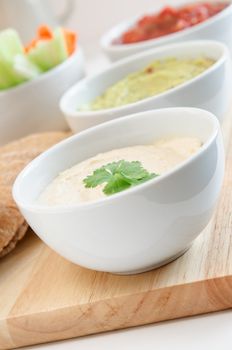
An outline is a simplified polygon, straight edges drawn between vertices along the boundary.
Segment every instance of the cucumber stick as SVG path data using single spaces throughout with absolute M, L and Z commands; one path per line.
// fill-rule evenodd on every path
M 12 29 L 8 29 L 0 32 L 0 89 L 6 89 L 19 84 L 40 74 L 40 70 L 32 63 L 28 59 L 24 53 L 24 49 L 20 39 L 16 31 Z
M 46 71 L 56 66 L 64 61 L 68 58 L 68 53 L 64 34 L 62 28 L 58 28 L 53 31 L 53 38 L 50 40 L 39 40 L 36 46 L 29 51 L 28 56 L 31 62 L 39 67 L 42 71 Z

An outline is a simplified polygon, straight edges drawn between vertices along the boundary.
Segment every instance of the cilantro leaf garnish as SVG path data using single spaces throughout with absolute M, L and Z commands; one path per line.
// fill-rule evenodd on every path
M 97 169 L 90 175 L 86 177 L 83 181 L 86 188 L 92 188 L 96 187 L 101 184 L 106 183 L 105 187 L 103 188 L 103 192 L 107 195 L 111 195 L 122 191 L 145 182 L 159 175 L 154 173 L 150 173 L 145 169 L 144 169 L 139 161 L 130 161 L 121 160 L 119 161 L 110 163 Z

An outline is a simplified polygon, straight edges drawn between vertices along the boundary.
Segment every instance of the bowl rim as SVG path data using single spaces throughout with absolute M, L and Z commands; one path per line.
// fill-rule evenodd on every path
M 187 28 L 178 32 L 169 34 L 164 36 L 135 43 L 118 45 L 112 44 L 113 32 L 118 32 L 117 37 L 121 35 L 125 30 L 125 29 L 118 30 L 120 28 L 132 25 L 140 18 L 146 14 L 137 15 L 120 22 L 112 27 L 101 36 L 100 40 L 100 44 L 103 49 L 112 53 L 116 53 L 139 49 L 149 47 L 153 44 L 162 45 L 170 39 L 177 39 L 187 34 L 191 34 L 210 25 L 219 20 L 223 20 L 226 16 L 232 13 L 232 1 L 223 0 L 218 2 L 229 3 L 228 7 L 227 7 L 220 12 L 204 21 L 189 28 Z M 191 4 L 192 3 L 183 3 L 179 5 L 174 5 L 175 8 L 179 8 L 183 6 Z M 148 14 L 152 14 L 151 10 L 146 13 Z M 165 5 L 164 3 L 160 9 L 162 9 Z M 158 12 L 159 10 L 153 12 L 153 14 Z M 202 1 L 198 1 L 199 3 Z M 197 2 L 193 2 L 194 4 Z
M 187 167 L 205 153 L 217 137 L 220 131 L 220 125 L 215 115 L 208 111 L 203 109 L 188 107 L 172 107 L 170 108 L 164 108 L 146 111 L 129 115 L 123 118 L 115 119 L 85 130 L 66 139 L 53 146 L 30 162 L 18 175 L 13 185 L 12 192 L 13 197 L 20 209 L 28 210 L 32 212 L 49 213 L 73 212 L 79 209 L 83 210 L 100 206 L 101 205 L 106 205 L 110 202 L 119 200 L 126 196 L 140 193 L 145 189 L 169 178 Z M 198 114 L 202 118 L 207 119 L 212 123 L 213 129 L 207 140 L 197 152 L 166 173 L 158 177 L 156 177 L 148 181 L 137 186 L 134 186 L 124 191 L 119 192 L 113 195 L 88 202 L 84 202 L 68 205 L 51 206 L 39 204 L 35 202 L 30 204 L 23 200 L 20 195 L 20 184 L 23 180 L 25 174 L 29 172 L 31 168 L 38 166 L 46 157 L 54 152 L 56 152 L 67 144 L 74 143 L 78 140 L 92 134 L 96 134 L 100 130 L 109 128 L 114 128 L 114 124 L 122 124 L 129 120 L 140 119 L 146 115 L 164 113 L 171 113 L 175 110 L 187 113 L 192 111 Z
M 6 97 L 4 96 L 16 93 L 17 93 L 24 90 L 24 89 L 31 88 L 33 84 L 34 86 L 38 84 L 47 80 L 55 75 L 60 73 L 63 70 L 67 68 L 72 61 L 75 61 L 76 58 L 80 56 L 80 59 L 83 55 L 83 51 L 82 48 L 78 45 L 74 52 L 66 59 L 62 62 L 53 68 L 47 71 L 42 73 L 38 76 L 33 79 L 23 82 L 22 83 L 7 89 L 1 90 L 0 91 L 0 99 Z
M 215 40 L 196 40 L 192 41 L 187 41 L 179 43 L 168 44 L 164 46 L 153 48 L 144 52 L 140 52 L 127 57 L 112 64 L 100 72 L 82 79 L 68 89 L 62 96 L 59 103 L 59 106 L 64 115 L 70 117 L 79 119 L 80 117 L 89 118 L 103 116 L 114 113 L 125 113 L 133 107 L 140 106 L 147 103 L 147 102 L 154 101 L 182 90 L 201 79 L 210 74 L 226 61 L 228 52 L 227 46 Z M 158 54 L 173 49 L 177 51 L 182 48 L 186 48 L 187 53 L 188 48 L 193 46 L 200 47 L 207 45 L 210 46 L 214 45 L 221 49 L 221 56 L 207 69 L 197 76 L 159 94 L 131 103 L 122 106 L 98 110 L 92 110 L 82 111 L 69 106 L 68 102 L 71 96 L 75 95 L 78 96 L 79 92 L 83 90 L 86 84 L 90 84 L 92 80 L 101 79 L 101 75 L 110 75 L 111 72 L 122 67 L 140 59 L 151 55 L 155 56 L 150 60 L 155 59 L 156 54 Z

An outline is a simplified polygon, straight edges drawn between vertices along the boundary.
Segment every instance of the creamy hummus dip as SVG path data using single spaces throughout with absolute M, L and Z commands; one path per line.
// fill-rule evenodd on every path
M 216 62 L 208 58 L 199 57 L 194 59 L 182 59 L 170 58 L 163 60 L 157 60 L 153 62 L 148 66 L 137 72 L 130 74 L 110 87 L 100 96 L 90 103 L 85 105 L 81 106 L 80 111 L 90 110 L 99 110 L 118 107 L 139 101 L 146 98 L 151 97 L 166 91 L 179 85 L 197 76 L 203 72 Z
M 99 154 L 76 165 L 60 173 L 47 187 L 41 194 L 37 202 L 40 204 L 52 206 L 69 205 L 85 202 L 95 201 L 106 196 L 103 191 L 104 183 L 94 188 L 86 188 L 83 180 L 88 176 L 92 174 L 94 170 L 98 169 L 107 164 L 123 160 L 131 162 L 138 160 L 147 171 L 161 175 L 167 172 L 197 152 L 202 144 L 199 139 L 190 137 L 176 137 L 157 140 L 154 144 L 146 145 L 138 145 L 114 150 L 104 153 Z

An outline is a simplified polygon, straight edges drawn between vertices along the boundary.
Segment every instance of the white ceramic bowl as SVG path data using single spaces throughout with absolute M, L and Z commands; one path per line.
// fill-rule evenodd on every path
M 54 130 L 64 130 L 69 128 L 59 108 L 59 100 L 64 92 L 77 81 L 84 77 L 84 59 L 82 49 L 78 47 L 78 50 L 64 62 L 53 69 L 43 74 L 32 81 L 24 83 L 20 85 L 4 91 L 0 92 L 0 145 L 31 133 Z
M 85 129 L 110 120 L 130 114 L 150 109 L 168 107 L 187 106 L 206 109 L 215 114 L 221 122 L 230 104 L 232 89 L 231 90 L 232 82 L 231 63 L 229 53 L 227 49 L 223 44 L 212 41 L 191 41 L 193 42 L 180 43 L 166 46 L 151 50 L 129 57 L 114 64 L 102 72 L 94 76 L 84 79 L 76 84 L 65 93 L 60 102 L 60 106 L 67 119 L 68 124 L 75 133 Z M 200 54 L 217 60 L 217 62 L 207 70 L 197 77 L 163 93 L 143 100 L 120 107 L 96 111 L 79 111 L 78 108 L 91 101 L 96 97 L 100 95 L 109 87 L 127 75 L 143 68 L 154 60 L 170 57 L 185 58 L 199 57 Z
M 138 43 L 123 45 L 113 45 L 112 41 L 117 38 L 134 24 L 139 19 L 144 15 L 140 15 L 117 25 L 102 36 L 100 44 L 104 51 L 111 60 L 114 61 L 139 52 L 164 45 L 190 40 L 206 39 L 213 40 L 217 40 L 227 45 L 232 53 L 232 4 L 221 12 L 202 23 L 182 31 L 155 39 L 145 41 Z M 161 4 L 160 9 L 165 5 Z M 155 14 L 155 10 L 150 13 Z M 225 3 L 229 1 L 221 1 Z
M 88 268 L 115 273 L 135 273 L 151 269 L 173 260 L 184 252 L 209 222 L 219 194 L 223 178 L 224 168 L 224 153 L 219 123 L 211 113 L 203 110 L 188 108 L 172 108 L 140 113 L 103 124 L 71 137 L 52 148 L 30 163 L 17 178 L 13 188 L 13 196 L 21 211 L 32 228 L 44 242 L 61 255 L 71 261 Z M 151 143 L 156 139 L 173 135 L 180 136 L 191 136 L 199 138 L 204 144 L 198 153 L 168 173 L 143 184 L 95 202 L 61 207 L 50 207 L 36 204 L 36 200 L 43 189 L 62 171 L 98 153 L 122 147 Z

